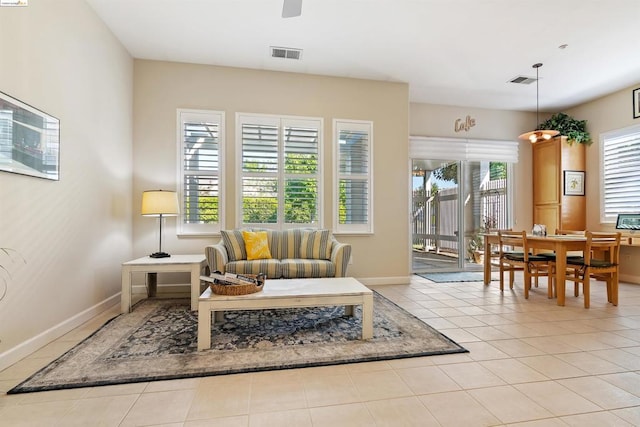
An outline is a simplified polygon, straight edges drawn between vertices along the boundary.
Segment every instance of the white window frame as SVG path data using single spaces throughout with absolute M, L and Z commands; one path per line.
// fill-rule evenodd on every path
M 237 112 L 236 117 L 235 129 L 236 137 L 236 223 L 239 227 L 257 227 L 278 230 L 282 230 L 302 227 L 313 228 L 324 228 L 324 193 L 323 189 L 324 175 L 323 136 L 324 118 L 315 117 L 245 113 Z M 276 223 L 243 223 L 243 180 L 244 174 L 242 164 L 243 160 L 242 129 L 243 124 L 251 124 L 273 126 L 278 127 L 278 170 L 277 174 L 278 188 L 283 190 L 278 192 L 278 217 Z M 289 176 L 285 173 L 284 164 L 284 136 L 283 129 L 289 126 L 306 126 L 318 129 L 318 149 L 317 192 L 317 223 L 284 223 L 284 217 L 285 211 L 284 206 L 285 202 L 284 197 L 285 180 Z
M 334 163 L 333 167 L 334 179 L 333 210 L 334 234 L 374 234 L 374 179 L 373 168 L 374 136 L 373 122 L 363 120 L 333 119 L 333 155 Z M 368 192 L 368 207 L 367 211 L 368 219 L 367 223 L 363 224 L 340 224 L 339 212 L 340 180 L 343 178 L 357 178 L 366 179 L 369 185 Z M 343 130 L 360 131 L 368 133 L 369 150 L 368 151 L 368 169 L 366 173 L 360 174 L 348 174 L 340 173 L 340 132 Z
M 225 225 L 225 196 L 224 188 L 225 166 L 225 113 L 221 111 L 190 109 L 177 109 L 177 171 L 178 175 L 177 180 L 177 191 L 180 209 L 180 212 L 177 219 L 177 235 L 186 235 L 190 236 L 205 235 L 218 235 Z M 184 186 L 185 176 L 196 173 L 184 170 L 184 122 L 203 120 L 217 124 L 219 129 L 218 156 L 218 171 L 198 171 L 197 175 L 203 175 L 217 177 L 219 182 L 218 189 L 218 222 L 205 224 L 186 224 L 184 220 Z
M 635 206 L 633 205 L 626 209 L 622 209 L 607 213 L 605 187 L 605 149 L 608 140 L 615 139 L 626 136 L 631 136 L 635 134 L 640 134 L 640 125 L 634 125 L 627 127 L 607 132 L 601 134 L 599 139 L 600 149 L 600 183 L 600 224 L 616 223 L 618 213 L 636 213 L 640 211 L 640 203 Z M 640 182 L 640 172 L 637 167 L 632 169 Z M 637 191 L 640 193 L 640 186 Z M 638 142 L 640 145 L 640 136 Z

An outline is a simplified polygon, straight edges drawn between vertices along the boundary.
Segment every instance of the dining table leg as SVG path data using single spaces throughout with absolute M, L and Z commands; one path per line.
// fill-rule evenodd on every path
M 566 247 L 562 244 L 557 243 L 555 246 L 556 261 L 555 264 L 556 271 L 555 272 L 555 282 L 557 297 L 557 306 L 565 306 L 565 293 L 566 285 L 565 281 L 566 269 Z
M 485 234 L 484 239 L 484 284 L 489 285 L 491 281 L 491 254 L 490 249 L 489 236 Z

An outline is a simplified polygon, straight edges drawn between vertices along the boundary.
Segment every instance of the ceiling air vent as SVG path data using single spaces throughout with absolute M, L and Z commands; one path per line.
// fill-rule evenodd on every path
M 518 76 L 508 81 L 511 83 L 521 84 L 525 84 L 527 85 L 532 83 L 536 81 L 536 78 L 530 77 L 520 76 Z
M 271 46 L 271 56 L 275 58 L 289 59 L 296 60 L 300 60 L 302 56 L 302 49 L 289 48 L 281 47 L 275 47 Z

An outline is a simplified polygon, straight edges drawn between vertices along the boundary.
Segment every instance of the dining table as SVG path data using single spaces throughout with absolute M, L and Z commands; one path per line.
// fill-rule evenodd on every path
M 565 306 L 565 293 L 566 285 L 565 280 L 567 252 L 572 251 L 584 251 L 587 241 L 586 237 L 581 235 L 527 235 L 527 242 L 529 247 L 539 253 L 541 249 L 555 252 L 555 281 L 557 288 L 557 305 L 561 306 Z M 484 236 L 484 284 L 487 285 L 491 283 L 491 246 L 499 244 L 499 238 L 497 233 L 486 233 Z

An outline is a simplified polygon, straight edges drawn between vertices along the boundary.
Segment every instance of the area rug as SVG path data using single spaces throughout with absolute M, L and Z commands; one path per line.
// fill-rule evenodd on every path
M 7 393 L 11 394 L 39 391 L 173 379 L 371 361 L 466 352 L 464 348 L 374 291 L 374 335 L 371 340 L 361 341 L 361 310 L 358 306 L 353 317 L 345 316 L 344 307 L 329 307 L 239 311 L 225 313 L 225 322 L 215 322 L 212 328 L 212 349 L 197 352 L 197 312 L 189 311 L 189 300 L 148 298 L 135 305 L 133 311 L 114 318 L 85 340 Z
M 484 280 L 484 276 L 483 272 L 445 272 L 441 273 L 431 273 L 417 274 L 419 276 L 437 283 L 458 282 L 473 282 L 478 281 L 480 282 Z

